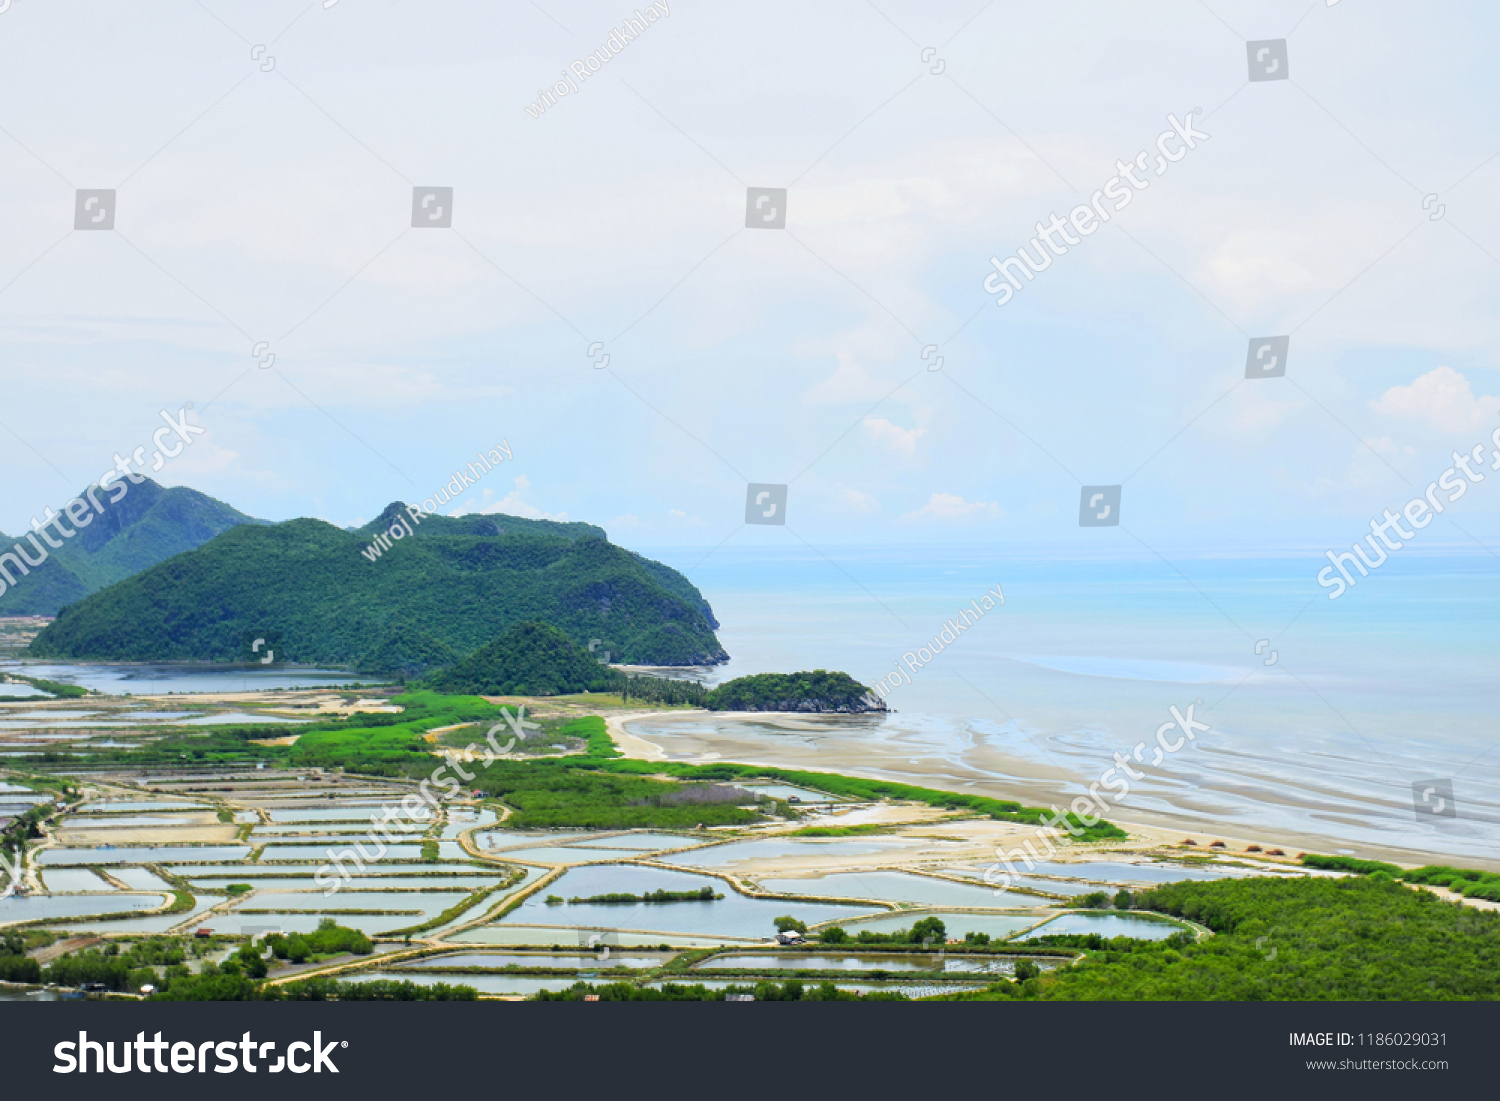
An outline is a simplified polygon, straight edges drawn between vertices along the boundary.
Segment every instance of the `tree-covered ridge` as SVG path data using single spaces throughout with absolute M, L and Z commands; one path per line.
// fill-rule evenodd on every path
M 236 526 L 198 549 L 178 555 L 65 609 L 31 644 L 34 656 L 83 659 L 238 661 L 246 634 L 279 638 L 278 659 L 310 664 L 346 665 L 375 672 L 418 673 L 477 650 L 516 623 L 533 620 L 549 622 L 582 646 L 597 637 L 615 660 L 663 665 L 710 664 L 726 660 L 700 593 L 678 574 L 669 587 L 661 582 L 667 569 L 588 534 L 575 538 L 534 530 L 489 534 L 449 534 L 442 517 L 428 517 L 417 528 L 434 527 L 393 543 L 373 562 L 363 555 L 368 539 L 317 520 L 302 519 L 266 526 Z M 483 517 L 480 521 L 510 526 L 510 517 Z
M 733 711 L 856 712 L 885 710 L 885 706 L 872 691 L 845 673 L 816 670 L 785 674 L 774 673 L 758 674 L 737 678 L 707 692 L 704 705 L 711 710 Z
M 619 679 L 621 675 L 600 664 L 562 632 L 548 624 L 527 621 L 510 628 L 498 638 L 463 659 L 429 676 L 423 685 L 439 692 L 472 695 L 507 695 L 546 696 L 608 688 L 612 679 Z
M 65 528 L 75 533 L 67 538 L 51 523 L 34 536 L 39 546 L 29 538 L 0 536 L 0 553 L 14 553 L 14 544 L 20 541 L 27 560 L 35 560 L 44 549 L 48 557 L 25 574 L 9 559 L 5 560 L 12 582 L 0 596 L 0 615 L 56 615 L 61 608 L 182 552 L 197 548 L 236 524 L 264 524 L 199 491 L 183 487 L 164 488 L 147 477 L 135 485 L 123 479 L 94 495 L 102 510 L 75 508 L 75 514 L 93 517 L 79 527 L 62 508 L 58 510 Z
M 1185 935 L 1158 942 L 1094 939 L 1093 951 L 1076 965 L 1027 984 L 1031 995 L 1060 1000 L 1419 1000 L 1500 998 L 1500 914 L 1479 911 L 1403 885 L 1379 873 L 1370 877 L 1257 878 L 1169 884 L 1135 896 L 1134 906 L 1180 917 L 1206 926 L 1216 934 L 1193 944 Z

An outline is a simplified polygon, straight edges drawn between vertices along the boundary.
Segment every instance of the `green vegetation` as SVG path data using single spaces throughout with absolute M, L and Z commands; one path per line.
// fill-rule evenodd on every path
M 1382 862 L 1358 859 L 1346 856 L 1334 856 L 1311 854 L 1303 854 L 1300 859 L 1302 864 L 1320 870 L 1344 871 L 1356 874 L 1365 875 L 1382 872 L 1392 877 L 1401 876 L 1401 870 L 1398 866 Z
M 70 699 L 88 696 L 88 690 L 80 686 L 31 677 L 15 673 L 8 673 L 0 681 L 0 692 L 3 692 L 3 684 L 7 681 L 26 684 L 40 691 L 46 692 L 55 698 Z M 37 696 L 8 695 L 0 694 L 0 702 L 36 702 Z
M 351 666 L 413 676 L 471 653 L 522 621 L 540 620 L 554 625 L 580 646 L 597 637 L 617 661 L 670 665 L 715 663 L 728 658 L 713 633 L 719 624 L 699 592 L 678 573 L 609 543 L 597 527 L 495 516 L 423 517 L 415 532 L 371 562 L 364 556 L 375 526 L 355 534 L 311 518 L 264 526 L 244 524 L 66 607 L 29 647 L 33 656 L 122 660 L 243 661 L 243 640 L 252 632 L 275 639 L 278 660 Z M 385 529 L 399 507 L 392 504 L 376 523 Z
M 0 982 L 23 983 L 41 983 L 41 969 L 36 960 L 27 958 L 26 954 L 28 947 L 24 938 L 18 931 L 7 930 L 0 937 Z
M 1186 930 L 1161 941 L 1054 936 L 1027 942 L 1084 947 L 1087 956 L 1075 965 L 1022 984 L 1021 995 L 1060 1000 L 1417 1000 L 1492 999 L 1500 996 L 1500 915 L 1453 903 L 1382 877 L 1245 879 L 1170 884 L 1139 894 L 1136 908 L 1176 916 L 1205 925 L 1216 934 L 1199 942 Z M 1013 997 L 1017 991 L 997 988 L 978 997 Z
M 788 915 L 775 918 L 773 923 L 778 933 L 795 932 L 806 935 L 808 931 L 805 923 L 797 918 Z
M 289 960 L 294 963 L 304 962 L 311 957 L 342 954 L 369 955 L 373 950 L 373 941 L 361 931 L 339 926 L 331 918 L 323 918 L 315 932 L 304 934 L 271 934 L 264 939 L 276 958 Z
M 1409 883 L 1444 887 L 1463 896 L 1500 902 L 1500 876 L 1495 873 L 1455 868 L 1439 865 L 1423 867 L 1400 873 L 1400 878 Z
M 892 826 L 875 823 L 869 823 L 848 826 L 816 827 L 807 827 L 788 832 L 786 836 L 799 837 L 849 837 L 892 832 Z
M 887 799 L 915 802 L 950 810 L 971 812 L 999 820 L 1037 825 L 1050 816 L 1048 812 L 1007 800 L 999 800 L 972 794 L 941 791 L 888 781 L 872 780 L 827 773 L 729 763 L 695 766 L 669 762 L 646 762 L 626 759 L 612 762 L 593 762 L 594 766 L 616 772 L 642 772 L 699 781 L 772 780 L 795 786 L 820 790 L 851 801 L 876 801 Z M 1129 835 L 1104 819 L 1089 827 L 1070 813 L 1058 823 L 1059 828 L 1069 828 L 1078 840 L 1086 842 L 1126 839 Z
M 946 926 L 940 918 L 930 916 L 915 922 L 911 927 L 886 933 L 861 930 L 855 937 L 839 926 L 831 926 L 820 931 L 818 940 L 825 945 L 842 944 L 877 945 L 944 945 L 947 939 Z
M 15 583 L 0 598 L 0 616 L 40 615 L 49 616 L 107 586 L 203 544 L 235 525 L 263 523 L 195 490 L 182 487 L 164 488 L 148 478 L 134 485 L 121 480 L 94 495 L 104 511 L 85 510 L 94 518 L 57 548 L 47 548 L 48 558 L 25 575 L 7 560 Z M 8 542 L 0 550 L 14 553 Z
M 435 691 L 479 696 L 490 695 L 546 696 L 609 689 L 612 678 L 625 679 L 597 661 L 561 631 L 545 623 L 528 621 L 511 626 L 504 634 L 458 662 L 429 676 L 423 683 Z
M 118 943 L 107 944 L 102 950 L 94 949 L 62 956 L 42 971 L 40 981 L 64 987 L 76 987 L 86 983 L 101 983 L 110 990 L 134 992 L 144 985 L 157 985 L 162 981 L 154 968 L 163 967 L 184 971 L 185 954 L 180 941 L 170 938 L 152 938 L 135 943 L 123 951 Z
M 362 982 L 343 982 L 330 978 L 312 978 L 276 986 L 264 986 L 244 976 L 221 973 L 185 976 L 173 981 L 171 987 L 152 996 L 152 1001 L 474 1001 L 478 995 L 472 987 L 444 984 L 420 985 L 409 981 L 381 980 Z
M 722 900 L 725 896 L 721 893 L 715 893 L 711 886 L 705 886 L 699 890 L 673 891 L 662 889 L 638 895 L 627 893 L 611 893 L 585 897 L 574 897 L 568 901 L 574 904 L 589 903 L 616 904 L 690 902 Z
M 709 710 L 756 711 L 857 712 L 886 709 L 870 690 L 845 673 L 816 670 L 786 674 L 768 673 L 736 678 L 706 693 L 704 704 Z

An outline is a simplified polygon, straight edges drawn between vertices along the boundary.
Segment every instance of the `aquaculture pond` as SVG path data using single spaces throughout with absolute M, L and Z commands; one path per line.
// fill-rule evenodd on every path
M 408 981 L 425 986 L 441 983 L 471 987 L 482 993 L 500 995 L 531 995 L 543 990 L 559 991 L 569 989 L 578 979 L 568 976 L 534 976 L 503 973 L 484 975 L 435 973 L 424 971 L 403 971 L 393 970 L 386 972 L 371 972 L 341 977 L 344 981 L 365 982 L 384 980 L 391 981 Z
M 1121 936 L 1144 940 L 1160 940 L 1185 930 L 1184 926 L 1169 921 L 1128 915 L 1098 914 L 1065 914 L 1035 929 L 1021 939 L 1027 940 L 1042 936 L 1072 934 L 1097 934 L 1106 938 Z
M 117 889 L 88 868 L 60 868 L 47 870 L 42 877 L 44 885 L 49 892 L 57 893 L 110 891 Z
M 346 848 L 352 848 L 352 842 L 330 840 L 321 845 L 268 844 L 260 858 L 260 862 L 325 862 L 329 860 L 329 849 L 333 848 L 336 854 Z M 421 860 L 422 850 L 421 844 L 384 845 L 385 851 L 375 858 L 384 861 Z M 378 853 L 383 842 L 372 842 L 367 840 L 364 847 L 366 856 Z
M 689 873 L 620 865 L 572 868 L 502 919 L 505 923 L 621 929 L 766 938 L 775 936 L 774 917 L 789 914 L 809 924 L 871 914 L 871 908 L 844 905 L 749 898 L 738 893 L 723 880 Z M 622 893 L 640 895 L 658 890 L 695 891 L 706 886 L 726 896 L 719 900 L 654 903 L 588 903 L 547 905 L 544 897 L 551 894 L 565 899 Z
M 582 846 L 553 846 L 525 849 L 513 849 L 494 853 L 506 859 L 547 864 L 581 864 L 596 861 L 626 859 L 635 854 L 615 849 L 590 848 Z
M 421 914 L 424 919 L 435 916 L 454 906 L 467 897 L 470 892 L 412 891 L 357 891 L 345 889 L 326 897 L 322 891 L 257 893 L 235 914 L 242 915 L 246 909 L 252 910 L 333 912 L 342 910 L 409 911 Z M 414 920 L 405 924 L 417 924 Z
M 96 848 L 58 848 L 42 850 L 35 855 L 36 862 L 43 865 L 182 863 L 200 861 L 234 862 L 243 860 L 250 852 L 249 846 L 188 846 L 124 847 L 103 846 Z
M 197 896 L 193 907 L 186 912 L 103 922 L 73 922 L 59 923 L 55 926 L 76 933 L 102 934 L 120 932 L 143 933 L 164 933 L 179 925 L 189 923 L 188 928 L 195 928 L 198 923 L 195 919 L 215 905 L 224 902 L 223 897 Z
M 386 891 L 409 892 L 413 890 L 446 889 L 470 892 L 498 885 L 506 880 L 504 876 L 471 876 L 431 875 L 426 877 L 357 876 L 351 877 L 351 886 L 356 886 L 365 891 Z M 325 884 L 319 884 L 313 874 L 304 876 L 268 875 L 246 876 L 231 874 L 208 877 L 191 877 L 194 887 L 223 891 L 231 884 L 248 884 L 259 890 L 316 891 L 320 896 L 325 889 Z M 347 887 L 331 897 L 342 898 L 349 892 Z
M 861 840 L 769 839 L 732 842 L 670 856 L 670 863 L 698 867 L 728 867 L 756 860 L 804 857 L 836 864 L 844 857 L 903 851 L 921 843 L 915 840 L 895 837 Z
M 488 924 L 446 937 L 451 943 L 469 945 L 490 945 L 510 947 L 529 946 L 564 949 L 578 944 L 579 929 L 547 926 L 504 925 Z M 618 932 L 609 943 L 632 948 L 654 947 L 665 943 L 673 948 L 691 948 L 714 947 L 730 941 L 751 942 L 763 939 L 686 935 L 678 933 L 644 933 Z
M 757 878 L 756 882 L 764 891 L 781 894 L 858 898 L 929 905 L 992 908 L 1008 908 L 1042 905 L 1046 901 L 1030 896 L 1006 892 L 997 893 L 994 889 L 925 876 L 892 871 L 838 873 L 810 878 Z
M 536 969 L 606 970 L 613 967 L 642 969 L 662 966 L 673 957 L 670 953 L 645 954 L 619 950 L 607 944 L 610 953 L 602 960 L 597 952 L 559 953 L 480 953 L 470 952 L 429 958 L 401 964 L 402 969 L 427 970 L 453 970 L 465 968 L 481 968 L 497 970 L 513 967 Z
M 0 925 L 39 920 L 60 920 L 124 912 L 152 910 L 167 904 L 169 897 L 161 894 L 132 894 L 115 892 L 105 895 L 43 895 L 23 896 L 15 895 L 0 900 Z
M 600 837 L 586 840 L 587 847 L 599 849 L 618 849 L 651 852 L 672 849 L 687 848 L 703 844 L 704 839 L 664 833 L 632 833 L 606 837 Z
M 1075 863 L 1042 861 L 1037 863 L 1035 869 L 1025 869 L 1040 875 L 1099 880 L 1108 883 L 1166 883 L 1186 880 L 1207 881 L 1232 877 L 1237 873 L 1234 869 L 1209 866 L 1194 867 L 1165 863 L 1132 863 L 1121 861 L 1100 861 Z
M 947 973 L 1012 974 L 1017 957 L 982 955 L 951 955 L 934 950 L 926 953 L 903 954 L 889 953 L 837 954 L 793 952 L 781 953 L 748 953 L 714 956 L 693 966 L 695 970 L 732 969 L 765 971 L 793 970 L 914 971 L 941 971 Z M 1045 970 L 1058 966 L 1058 961 L 1038 959 L 1038 964 Z
M 891 914 L 853 923 L 839 923 L 852 935 L 856 935 L 862 930 L 885 933 L 911 927 L 917 920 L 930 916 L 935 916 L 943 920 L 948 938 L 961 939 L 968 932 L 984 933 L 995 939 L 1002 939 L 1038 923 L 1045 916 L 964 913 L 949 911 L 909 911 L 896 914 Z

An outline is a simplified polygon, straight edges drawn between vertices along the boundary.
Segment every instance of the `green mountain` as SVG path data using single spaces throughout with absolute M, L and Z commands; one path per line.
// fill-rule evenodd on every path
M 62 528 L 49 523 L 44 533 L 61 546 L 51 547 L 43 536 L 0 537 L 0 554 L 18 555 L 14 544 L 20 543 L 26 574 L 12 557 L 2 561 L 12 582 L 0 596 L 0 616 L 27 615 L 55 615 L 63 607 L 178 554 L 197 548 L 232 526 L 262 523 L 213 498 L 186 487 L 164 488 L 148 478 L 136 485 L 122 480 L 94 494 L 103 512 L 78 507 L 74 514 L 93 516 L 86 526 L 76 527 L 63 511 Z M 39 565 L 28 565 L 39 557 L 42 550 L 48 555 Z M 63 537 L 61 530 L 75 531 L 71 537 Z M 128 486 L 122 497 L 115 491 Z
M 243 525 L 69 606 L 30 645 L 33 656 L 78 659 L 247 661 L 246 638 L 266 638 L 279 660 L 413 674 L 474 652 L 515 624 L 530 620 L 550 623 L 583 647 L 596 638 L 616 661 L 664 665 L 712 664 L 728 659 L 713 632 L 719 625 L 698 590 L 675 571 L 611 544 L 596 526 L 499 516 L 423 517 L 408 536 L 374 541 L 380 531 L 389 532 L 404 508 L 397 502 L 359 532 L 344 531 L 318 520 L 302 519 L 262 526 Z
M 424 679 L 423 686 L 439 692 L 469 695 L 512 695 L 543 696 L 579 692 L 594 688 L 604 689 L 620 674 L 599 663 L 561 631 L 547 624 L 527 621 L 511 627 L 503 635 L 458 662 Z

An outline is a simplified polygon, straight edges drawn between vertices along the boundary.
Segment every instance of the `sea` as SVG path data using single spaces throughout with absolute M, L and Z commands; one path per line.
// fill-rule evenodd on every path
M 863 743 L 913 763 L 913 775 L 947 771 L 967 790 L 996 794 L 1018 790 L 1010 757 L 1068 774 L 1064 795 L 1080 795 L 1124 754 L 1140 777 L 1113 811 L 1118 817 L 1189 821 L 1239 838 L 1284 830 L 1329 840 L 1328 849 L 1351 854 L 1381 845 L 1500 862 L 1500 558 L 1481 548 L 1395 555 L 1335 601 L 1315 581 L 1323 553 L 1303 548 L 1212 555 L 1098 554 L 1051 548 L 727 547 L 712 551 L 659 548 L 643 552 L 683 571 L 713 605 L 731 662 L 702 674 L 708 684 L 757 671 L 843 670 L 867 685 L 886 677 L 892 713 L 844 731 L 852 765 Z M 952 621 L 997 586 L 1005 600 L 959 633 Z M 1158 732 L 1193 707 L 1194 737 L 1183 739 L 1180 725 Z M 631 729 L 645 737 L 670 729 L 636 723 Z

